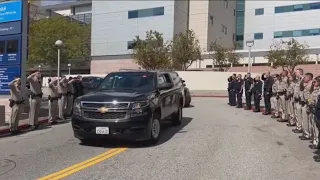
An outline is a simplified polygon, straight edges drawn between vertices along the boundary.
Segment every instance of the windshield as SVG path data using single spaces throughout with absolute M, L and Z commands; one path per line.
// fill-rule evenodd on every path
M 147 91 L 151 91 L 155 88 L 154 81 L 154 74 L 149 72 L 138 72 L 130 73 L 126 72 L 128 73 L 112 73 L 108 75 L 100 85 L 98 89 L 99 90 L 132 90 Z

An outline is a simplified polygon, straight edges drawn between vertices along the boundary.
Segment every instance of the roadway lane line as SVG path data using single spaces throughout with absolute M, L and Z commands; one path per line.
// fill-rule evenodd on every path
M 106 152 L 87 160 L 71 166 L 67 168 L 57 172 L 38 179 L 39 180 L 58 180 L 64 178 L 82 170 L 89 167 L 108 159 L 127 150 L 127 148 L 115 148 Z

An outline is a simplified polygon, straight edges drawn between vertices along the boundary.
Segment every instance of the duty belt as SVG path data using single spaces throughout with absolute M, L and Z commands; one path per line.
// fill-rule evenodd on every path
M 36 94 L 32 92 L 31 91 L 31 96 L 30 94 L 31 99 L 36 99 L 34 98 L 38 97 L 42 98 L 43 94 L 44 93 Z
M 69 92 L 67 92 L 67 96 L 73 96 L 74 94 L 75 93 Z
M 9 100 L 9 106 L 12 108 L 15 104 L 20 105 L 18 104 L 23 104 L 24 102 L 24 100 L 17 101 L 10 99 Z
M 54 97 L 48 96 L 48 100 L 51 102 L 55 101 L 59 99 L 59 97 Z
M 66 98 L 67 94 L 68 93 L 59 93 L 59 99 L 63 96 L 65 96 Z
M 278 92 L 278 96 L 279 95 L 282 96 L 280 95 L 285 95 L 285 91 L 281 91 L 283 92 Z

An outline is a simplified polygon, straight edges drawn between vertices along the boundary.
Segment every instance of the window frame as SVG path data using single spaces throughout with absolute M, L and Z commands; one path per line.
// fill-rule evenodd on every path
M 255 16 L 265 15 L 264 14 L 264 8 L 257 8 L 259 9 L 255 9 Z

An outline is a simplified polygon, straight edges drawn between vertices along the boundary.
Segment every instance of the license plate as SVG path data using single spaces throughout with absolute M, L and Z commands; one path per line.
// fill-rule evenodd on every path
M 109 127 L 96 127 L 96 134 L 109 134 Z

